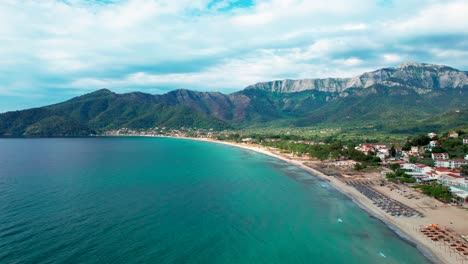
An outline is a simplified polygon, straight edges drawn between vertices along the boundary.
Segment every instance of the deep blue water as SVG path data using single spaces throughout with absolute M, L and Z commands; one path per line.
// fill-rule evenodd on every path
M 250 151 L 217 144 L 166 138 L 78 138 L 74 139 L 0 139 L 0 263 L 319 263 L 429 263 L 416 248 L 399 238 L 377 219 L 371 217 L 346 197 L 323 181 L 287 163 Z

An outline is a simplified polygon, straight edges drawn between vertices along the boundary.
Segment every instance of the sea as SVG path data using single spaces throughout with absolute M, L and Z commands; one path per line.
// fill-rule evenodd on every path
M 94 137 L 88 138 L 0 139 L 0 263 L 81 263 L 269 263 L 431 263 L 414 245 L 401 238 L 378 219 L 374 218 L 327 182 L 301 169 L 280 160 L 255 152 L 226 145 L 181 139 L 138 137 Z

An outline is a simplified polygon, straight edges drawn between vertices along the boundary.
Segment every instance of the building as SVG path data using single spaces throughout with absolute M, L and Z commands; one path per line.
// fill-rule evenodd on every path
M 448 160 L 444 160 L 438 159 L 436 160 L 435 161 L 435 167 L 437 167 L 450 168 L 451 164 L 452 163 Z
M 373 145 L 374 149 L 377 150 L 385 149 L 387 148 L 386 144 L 378 143 L 374 144 Z
M 435 167 L 448 168 L 454 169 L 459 168 L 464 165 L 468 165 L 468 160 L 464 159 L 455 159 L 451 160 L 435 160 Z
M 429 143 L 429 148 L 431 149 L 436 147 L 441 145 L 440 144 L 437 140 L 436 140 L 431 141 Z
M 448 137 L 454 138 L 458 138 L 459 136 L 460 135 L 456 132 L 450 132 L 448 135 Z
M 361 144 L 360 146 L 356 146 L 355 149 L 365 154 L 368 154 L 366 153 L 370 152 L 374 151 L 374 149 L 372 145 L 373 144 L 364 143 L 366 144 Z
M 451 193 L 457 197 L 457 202 L 461 204 L 463 206 L 467 207 L 468 205 L 468 191 L 466 191 L 462 189 L 451 186 L 450 189 Z
M 438 135 L 436 133 L 432 132 L 430 133 L 428 133 L 428 137 L 431 138 L 431 139 L 436 137 Z
M 468 138 L 464 138 L 463 140 L 463 144 L 468 144 Z
M 465 184 L 465 180 L 464 177 L 461 176 L 456 174 L 450 173 L 449 174 L 445 174 L 439 177 L 438 181 L 446 185 L 463 185 Z
M 411 164 L 410 167 L 411 170 L 415 172 L 422 173 L 432 173 L 432 168 L 426 165 L 422 164 Z
M 345 168 L 353 168 L 357 163 L 356 161 L 352 160 L 339 160 L 341 161 L 337 161 L 333 163 L 333 165 L 338 167 Z
M 448 153 L 431 153 L 431 156 L 433 160 L 448 160 L 449 158 L 449 157 Z
M 397 164 L 400 164 L 400 168 L 408 170 L 412 170 L 412 166 L 415 165 L 411 163 L 410 163 L 401 162 Z
M 412 146 L 410 151 L 409 154 L 414 155 L 418 155 L 419 153 L 419 147 L 417 146 Z
M 454 168 L 458 168 L 464 165 L 468 165 L 468 160 L 464 159 L 455 159 L 451 160 L 451 166 L 449 167 Z
M 382 152 L 379 151 L 376 155 L 376 157 L 380 158 L 381 161 L 384 161 L 386 158 L 387 157 L 389 156 L 388 153 Z

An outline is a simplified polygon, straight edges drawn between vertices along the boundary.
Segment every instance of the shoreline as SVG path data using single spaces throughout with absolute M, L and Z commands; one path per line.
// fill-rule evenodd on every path
M 270 151 L 261 146 L 257 146 L 216 140 L 205 138 L 175 137 L 165 136 L 147 136 L 150 137 L 155 137 L 181 139 L 220 144 L 252 151 L 272 157 L 286 162 L 308 172 L 314 176 L 326 181 L 332 185 L 334 189 L 335 189 L 349 198 L 370 216 L 376 218 L 384 224 L 394 233 L 400 238 L 411 245 L 416 247 L 431 263 L 457 263 L 446 254 L 441 254 L 442 252 L 435 251 L 434 244 L 430 244 L 430 240 L 425 240 L 415 236 L 411 230 L 397 222 L 397 219 L 391 219 L 390 216 L 386 216 L 385 213 L 373 205 L 370 200 L 359 192 L 354 188 L 345 184 L 332 176 L 329 176 L 311 167 L 304 165 L 302 161 L 292 160 Z M 404 217 L 399 219 L 404 221 Z
M 304 170 L 317 177 L 330 183 L 335 189 L 348 197 L 371 217 L 376 218 L 384 224 L 403 241 L 417 248 L 422 255 L 431 263 L 442 263 L 446 264 L 457 263 L 463 263 L 457 258 L 456 253 L 448 252 L 426 237 L 419 230 L 422 226 L 426 226 L 436 223 L 447 226 L 454 227 L 447 219 L 453 219 L 461 220 L 463 227 L 457 226 L 461 233 L 468 233 L 468 226 L 465 226 L 467 215 L 456 208 L 451 208 L 442 212 L 443 204 L 432 198 L 426 197 L 426 204 L 429 199 L 432 204 L 435 202 L 439 203 L 439 208 L 436 204 L 437 213 L 433 208 L 429 208 L 427 204 L 422 205 L 414 204 L 409 200 L 403 201 L 404 199 L 397 196 L 394 192 L 383 189 L 373 188 L 377 191 L 412 208 L 424 211 L 425 218 L 415 217 L 401 217 L 391 216 L 379 208 L 368 198 L 361 193 L 355 188 L 343 182 L 334 176 L 330 176 L 316 169 L 304 164 L 306 162 L 314 162 L 285 157 L 279 153 L 273 151 L 267 147 L 255 144 L 243 143 L 238 143 L 207 138 L 199 138 L 180 136 L 142 135 L 130 135 L 130 137 L 150 137 L 180 139 L 220 144 L 252 151 L 272 157 L 281 160 Z M 104 135 L 110 137 L 125 137 L 129 135 Z

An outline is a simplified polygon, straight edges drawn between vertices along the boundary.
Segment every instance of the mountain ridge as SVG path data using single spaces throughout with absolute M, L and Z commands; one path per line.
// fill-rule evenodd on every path
M 146 129 L 158 126 L 177 128 L 184 127 L 222 129 L 234 129 L 262 124 L 267 125 L 296 126 L 374 124 L 383 127 L 400 122 L 410 125 L 412 121 L 429 120 L 431 116 L 439 115 L 451 110 L 468 108 L 468 82 L 467 73 L 447 66 L 441 65 L 407 63 L 395 68 L 385 68 L 358 76 L 360 83 L 369 85 L 354 85 L 344 88 L 343 84 L 334 79 L 320 89 L 303 81 L 300 87 L 290 83 L 288 87 L 277 89 L 275 85 L 265 85 L 249 86 L 242 90 L 228 94 L 216 92 L 202 92 L 180 89 L 156 95 L 139 92 L 118 94 L 106 89 L 101 89 L 57 104 L 36 108 L 0 114 L 0 135 L 23 136 L 63 136 L 86 135 L 124 127 L 139 129 Z M 460 120 L 468 122 L 468 117 L 462 115 Z M 321 86 L 326 84 L 318 82 Z
M 328 92 L 343 92 L 350 88 L 367 88 L 375 84 L 384 84 L 392 86 L 399 86 L 404 85 L 416 88 L 439 88 L 444 89 L 449 87 L 454 88 L 462 88 L 468 85 L 468 76 L 467 72 L 458 70 L 445 65 L 437 65 L 433 64 L 408 62 L 395 67 L 384 68 L 371 72 L 367 72 L 355 77 L 349 78 L 333 78 L 311 79 L 304 79 L 294 80 L 290 79 L 278 80 L 267 82 L 261 82 L 253 85 L 249 85 L 246 89 L 261 89 L 273 92 L 297 92 L 307 90 L 316 90 Z

